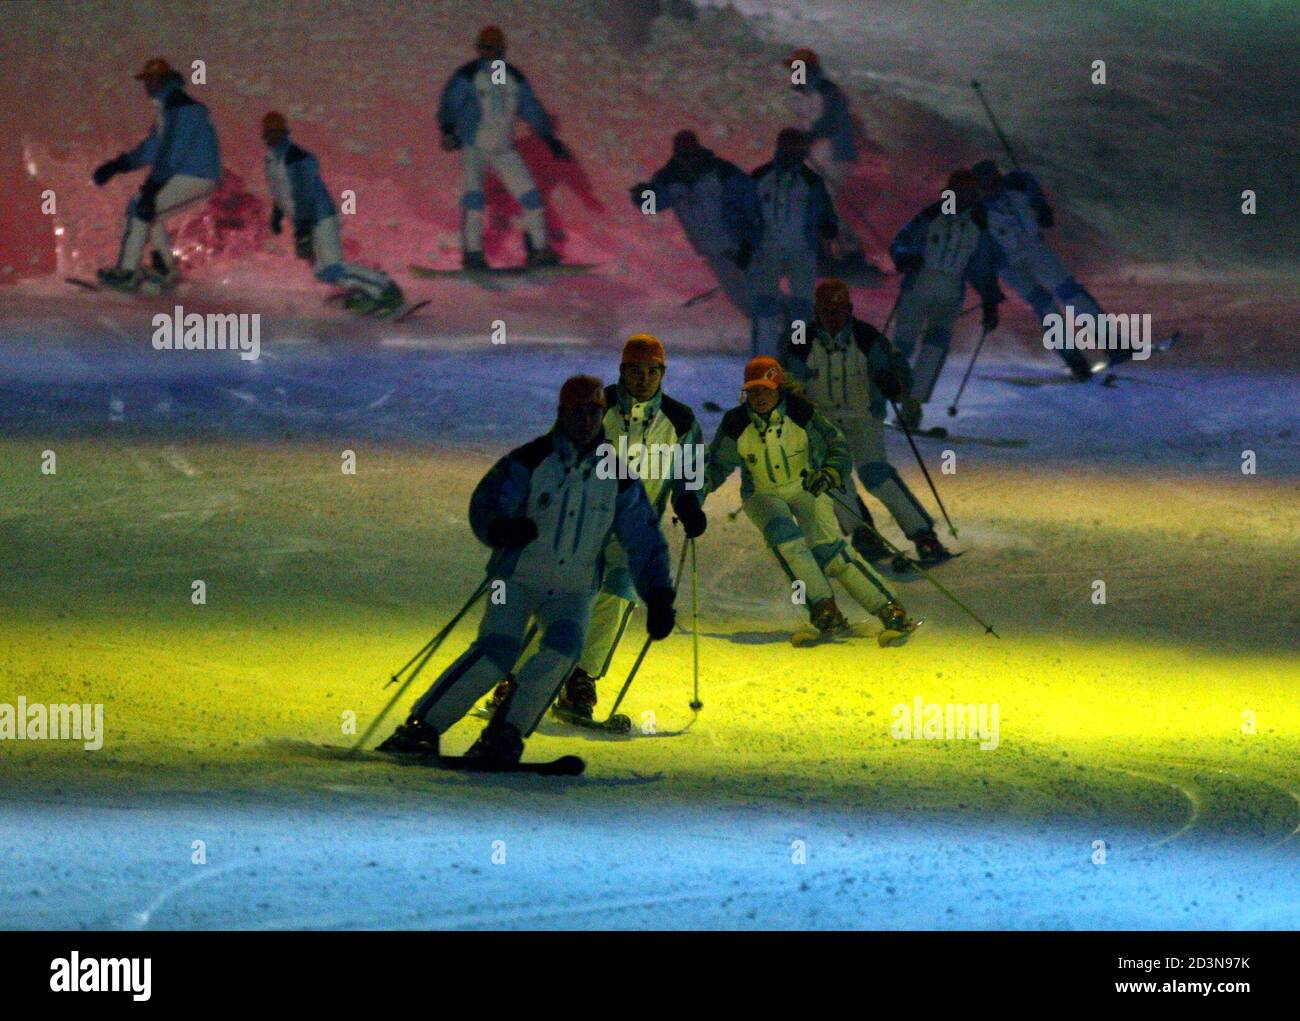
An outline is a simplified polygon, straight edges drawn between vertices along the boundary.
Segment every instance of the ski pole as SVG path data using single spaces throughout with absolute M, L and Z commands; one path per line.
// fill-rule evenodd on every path
M 827 492 L 829 496 L 843 507 L 864 526 L 868 528 L 891 552 L 904 560 L 925 579 L 974 620 L 988 633 L 996 638 L 1000 638 L 992 625 L 985 622 L 960 600 L 945 586 L 927 572 L 916 562 L 907 557 L 895 546 L 861 516 L 850 504 L 836 496 L 834 492 Z
M 640 668 L 642 663 L 648 652 L 653 640 L 647 635 L 629 674 L 622 687 L 615 701 L 605 722 L 609 723 L 616 713 Z M 681 577 L 690 543 L 686 542 L 683 546 L 673 587 L 674 597 L 679 587 Z
M 389 686 L 396 682 L 411 664 L 422 656 L 433 646 L 435 650 L 459 621 L 471 608 L 486 588 L 490 579 L 485 578 L 466 604 L 455 616 L 444 629 L 436 635 L 410 658 L 404 665 L 391 675 L 385 687 Z
M 947 409 L 949 417 L 956 417 L 958 409 L 958 405 L 970 378 L 984 343 L 989 333 L 988 329 L 984 328 L 965 373 L 954 401 Z
M 893 409 L 898 423 L 905 435 L 927 482 L 948 526 L 951 536 L 957 537 L 958 533 L 939 495 L 909 428 L 896 403 L 891 399 L 890 404 Z
M 699 610 L 697 574 L 696 542 L 694 538 L 689 540 L 691 552 L 692 617 L 693 631 L 693 698 L 689 707 L 696 713 L 704 707 L 699 696 Z
M 995 116 L 982 91 L 979 80 L 971 80 L 971 86 L 979 99 L 988 118 L 996 134 L 1016 169 L 1019 169 L 1019 162 L 1008 140 Z
M 900 286 L 898 293 L 885 321 L 880 331 L 882 335 L 888 336 L 889 329 L 901 301 L 902 292 L 903 288 Z
M 446 626 L 390 680 L 389 684 L 393 683 L 403 670 L 418 658 L 423 657 L 415 668 L 402 683 L 389 701 L 349 751 L 349 755 L 355 755 L 361 750 L 412 682 L 417 677 L 429 660 L 462 617 L 466 614 L 484 593 L 490 582 L 490 578 L 485 578 L 464 606 Z

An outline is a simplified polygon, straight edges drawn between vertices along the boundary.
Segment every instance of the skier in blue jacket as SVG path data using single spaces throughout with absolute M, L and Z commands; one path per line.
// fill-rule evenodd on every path
M 543 198 L 514 144 L 515 119 L 523 119 L 560 160 L 569 161 L 573 155 L 555 135 L 550 118 L 538 101 L 527 79 L 518 69 L 504 60 L 506 45 L 503 31 L 492 24 L 480 30 L 476 40 L 477 58 L 459 68 L 445 85 L 437 112 L 443 150 L 463 150 L 463 180 L 461 197 L 463 266 L 467 269 L 487 269 L 483 251 L 483 232 L 486 203 L 483 180 L 490 170 L 524 209 L 528 267 L 555 265 L 560 260 L 547 242 Z
M 477 639 L 434 683 L 416 703 L 407 720 L 380 747 L 380 751 L 413 755 L 438 755 L 440 736 L 459 720 L 514 666 L 530 622 L 536 618 L 541 643 L 514 674 L 514 685 L 468 754 L 508 765 L 520 761 L 524 739 L 532 732 L 583 652 L 594 600 L 601 586 L 610 536 L 615 535 L 627 559 L 626 571 L 648 611 L 647 632 L 656 641 L 669 635 L 675 620 L 667 545 L 644 486 L 631 472 L 598 470 L 608 463 L 603 423 L 607 409 L 604 384 L 592 376 L 575 376 L 562 385 L 555 428 L 502 458 L 479 483 L 470 500 L 469 519 L 475 536 L 494 550 L 486 568 L 493 582 Z
M 1028 172 L 1018 169 L 1004 175 L 993 160 L 983 160 L 972 168 L 980 189 L 990 234 L 1001 250 L 1000 275 L 1033 309 L 1040 319 L 1068 306 L 1101 322 L 1102 311 L 1097 301 L 1069 271 L 1048 244 L 1042 232 L 1054 226 L 1054 212 L 1036 178 Z M 1090 359 L 1077 348 L 1063 348 L 1058 351 L 1076 381 L 1087 382 L 1095 371 Z M 1126 360 L 1128 352 L 1110 351 L 1110 364 Z
M 810 327 L 813 314 L 813 294 L 817 276 L 818 249 L 821 240 L 836 237 L 838 222 L 829 193 L 821 177 L 807 166 L 808 136 L 798 129 L 788 128 L 779 132 L 774 159 L 752 172 L 762 211 L 762 236 L 750 270 L 751 310 L 753 320 L 752 347 L 755 354 L 779 359 L 786 324 L 797 320 Z M 789 280 L 789 299 L 784 299 L 780 289 L 782 279 Z
M 834 240 L 836 257 L 825 261 L 822 272 L 847 272 L 867 267 L 867 263 L 859 240 L 845 215 L 846 188 L 857 158 L 855 129 L 847 98 L 841 87 L 827 76 L 816 53 L 812 49 L 800 48 L 791 53 L 784 64 L 791 69 L 794 110 L 798 125 L 808 134 L 810 141 L 808 163 L 822 178 L 834 204 L 840 228 Z
M 645 210 L 648 195 L 653 198 L 653 212 L 672 209 L 693 249 L 707 260 L 724 293 L 741 311 L 748 311 L 748 296 L 745 277 L 761 234 L 761 210 L 754 182 L 748 174 L 702 145 L 694 131 L 680 130 L 672 140 L 672 158 L 647 181 L 635 185 L 629 190 L 634 205 Z
M 960 170 L 950 176 L 945 191 L 951 194 L 919 212 L 897 233 L 890 250 L 896 269 L 903 275 L 897 307 L 893 342 L 910 361 L 915 353 L 914 374 L 909 396 L 914 402 L 906 425 L 915 429 L 921 421 L 921 405 L 929 401 L 945 362 L 967 284 L 981 296 L 983 329 L 993 331 L 999 323 L 998 304 L 1004 299 L 996 279 L 1001 253 L 989 232 L 987 214 L 980 200 L 977 180 L 970 171 Z
M 273 203 L 270 227 L 273 234 L 282 234 L 284 220 L 288 219 L 293 226 L 296 255 L 312 263 L 316 279 L 338 286 L 348 292 L 346 307 L 361 314 L 392 315 L 402 308 L 404 300 L 401 290 L 387 273 L 343 260 L 339 223 L 335 206 L 322 180 L 316 157 L 290 140 L 287 119 L 273 110 L 262 118 L 262 136 L 268 150 L 265 159 L 266 176 Z
M 134 148 L 100 165 L 93 174 L 93 182 L 101 187 L 116 175 L 148 167 L 149 171 L 137 194 L 127 204 L 125 229 L 116 265 L 97 271 L 102 284 L 123 291 L 136 291 L 144 276 L 140 266 L 147 242 L 154 248 L 150 269 L 166 287 L 179 281 L 179 270 L 164 223 L 166 217 L 201 201 L 214 190 L 222 174 L 217 137 L 207 107 L 186 94 L 181 76 L 162 58 L 152 58 L 137 75 L 155 108 L 155 123 L 146 138 Z

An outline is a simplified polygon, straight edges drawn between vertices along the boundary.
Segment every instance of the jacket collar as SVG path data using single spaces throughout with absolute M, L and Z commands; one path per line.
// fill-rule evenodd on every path
M 641 402 L 636 401 L 620 382 L 616 384 L 616 405 L 621 414 L 625 416 L 630 415 L 633 407 L 639 404 L 644 408 L 644 416 L 648 419 L 658 413 L 662 402 L 663 391 L 661 386 L 652 398 Z
M 832 335 L 819 321 L 815 321 L 814 338 L 826 348 L 837 351 L 846 349 L 852 345 L 854 338 L 854 320 L 851 318 L 839 335 Z
M 764 434 L 769 428 L 782 426 L 786 415 L 786 399 L 784 394 L 780 401 L 766 417 L 760 415 L 752 409 L 746 400 L 744 405 L 751 423 L 760 434 Z

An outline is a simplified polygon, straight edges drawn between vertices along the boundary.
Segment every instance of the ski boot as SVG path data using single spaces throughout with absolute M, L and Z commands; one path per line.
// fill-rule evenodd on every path
M 180 282 L 181 278 L 179 264 L 175 262 L 168 263 L 158 251 L 151 251 L 151 269 L 148 275 L 153 279 L 162 290 L 171 290 Z
M 890 557 L 893 553 L 873 529 L 863 525 L 854 529 L 851 538 L 851 544 L 854 550 L 870 563 L 878 563 Z
M 874 613 L 882 621 L 883 629 L 877 636 L 878 644 L 883 647 L 903 645 L 924 621 L 914 620 L 909 617 L 903 607 L 896 601 L 892 599 Z
M 489 267 L 482 251 L 474 252 L 465 251 L 462 256 L 462 269 L 468 271 L 487 271 Z
M 108 267 L 97 270 L 97 278 L 103 286 L 116 290 L 128 293 L 133 293 L 138 290 L 142 279 L 142 274 L 138 271 L 132 271 L 114 267 Z
M 546 267 L 556 266 L 560 264 L 559 255 L 548 245 L 536 250 L 529 249 L 526 257 L 525 268 L 529 270 Z
M 437 757 L 439 753 L 439 733 L 425 721 L 411 716 L 406 722 L 398 726 L 391 736 L 378 746 L 377 750 L 384 753 L 425 757 Z
M 575 668 L 567 679 L 561 692 L 554 705 L 554 712 L 557 717 L 574 716 L 589 720 L 593 718 L 593 709 L 597 702 L 596 681 L 580 668 Z
M 483 711 L 490 715 L 495 713 L 506 701 L 514 688 L 515 680 L 513 674 L 507 674 L 498 684 L 482 707 Z
M 823 633 L 827 633 L 841 630 L 847 627 L 849 623 L 838 608 L 833 597 L 827 597 L 814 604 L 810 609 L 810 617 L 812 625 Z
M 379 318 L 385 318 L 396 314 L 403 308 L 405 301 L 402 291 L 396 284 L 390 284 L 375 301 L 370 311 L 371 314 Z
M 944 546 L 932 529 L 928 529 L 915 535 L 912 539 L 916 549 L 917 561 L 924 567 L 938 564 L 953 558 L 954 554 Z
M 524 744 L 522 736 L 515 726 L 493 718 L 484 729 L 478 738 L 465 754 L 467 758 L 474 758 L 505 766 L 513 766 L 521 760 Z

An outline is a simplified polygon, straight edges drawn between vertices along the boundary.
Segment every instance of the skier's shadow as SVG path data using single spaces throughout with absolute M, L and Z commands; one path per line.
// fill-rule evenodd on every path
M 791 637 L 791 631 L 739 631 L 738 632 L 720 633 L 701 632 L 701 637 L 715 638 L 738 644 L 750 645 L 789 644 Z

